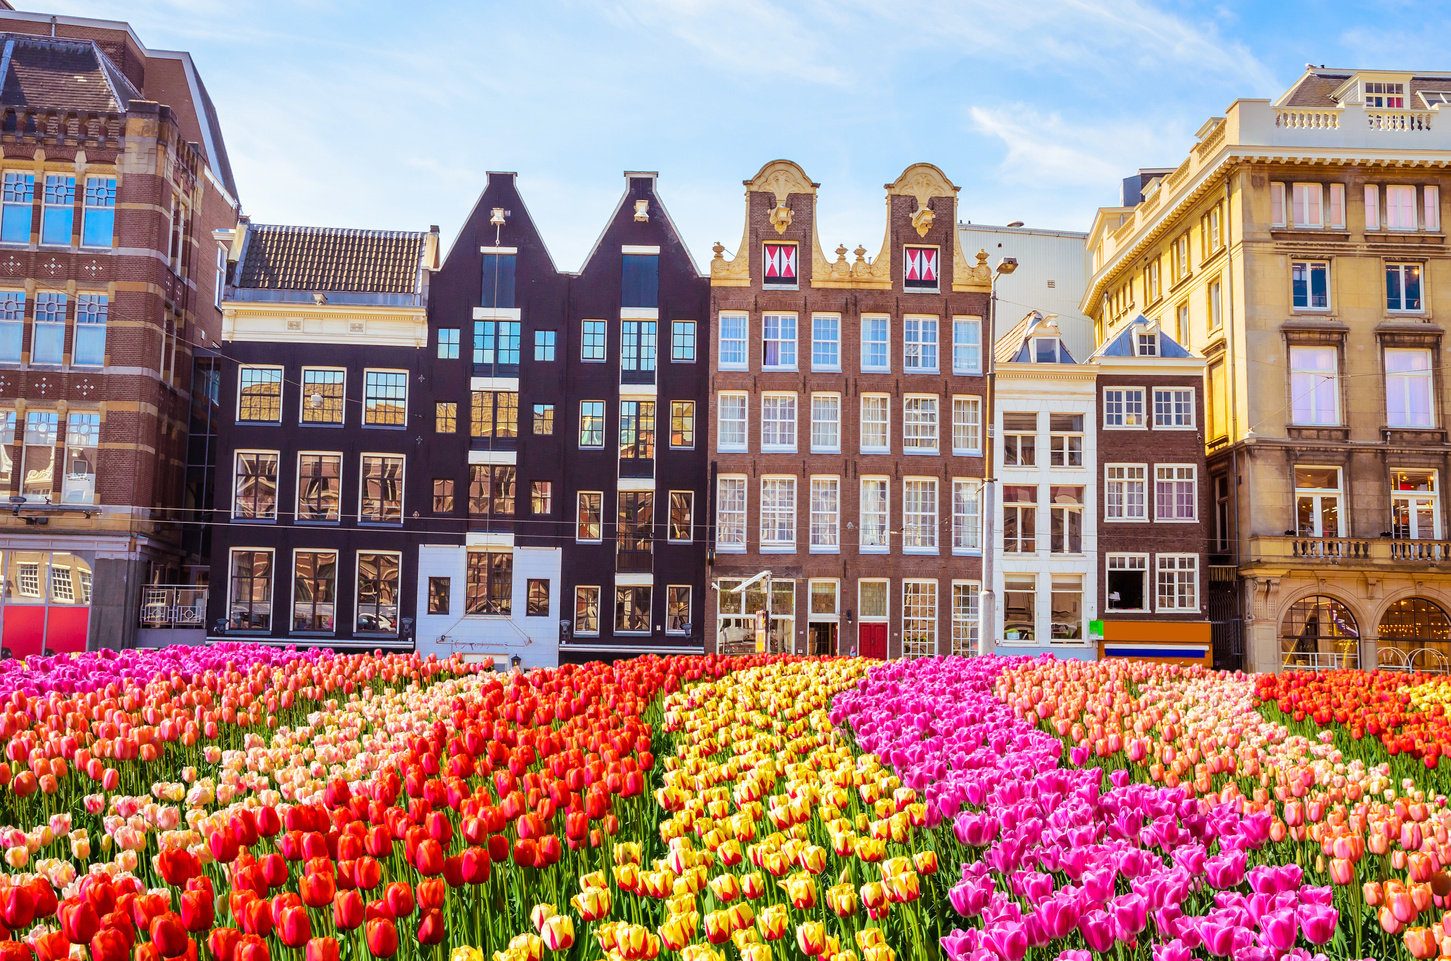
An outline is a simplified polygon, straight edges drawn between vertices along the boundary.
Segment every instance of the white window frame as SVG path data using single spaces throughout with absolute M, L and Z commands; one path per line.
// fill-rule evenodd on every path
M 1434 429 L 1437 421 L 1437 410 L 1433 368 L 1435 359 L 1432 351 L 1427 348 L 1388 348 L 1384 350 L 1385 381 L 1386 393 L 1386 423 L 1388 427 L 1403 429 Z M 1399 395 L 1402 401 L 1402 409 L 1409 412 L 1416 394 L 1423 394 L 1428 418 L 1428 423 L 1396 423 L 1392 421 L 1392 396 Z M 1406 357 L 1417 355 L 1425 360 L 1427 367 L 1393 371 L 1390 364 L 1392 357 Z
M 258 546 L 236 546 L 229 550 L 227 574 L 227 602 L 226 615 L 229 631 L 249 634 L 270 633 L 272 628 L 276 627 L 276 609 L 277 570 L 276 566 L 277 552 L 275 548 Z M 236 579 L 235 575 L 236 557 L 239 553 L 264 553 L 270 555 L 267 607 L 269 625 L 267 629 L 230 627 L 233 604 L 233 587 Z M 290 610 L 288 616 L 288 624 L 291 620 Z
M 717 394 L 717 423 L 716 448 L 718 452 L 744 452 L 749 450 L 750 429 L 749 424 L 749 394 L 744 391 L 722 391 Z M 733 427 L 738 423 L 740 442 L 728 441 L 726 426 L 729 422 Z M 728 400 L 732 407 L 739 405 L 739 417 L 728 417 L 727 404 Z
M 1312 515 L 1315 527 L 1319 527 L 1321 531 L 1297 536 L 1328 538 L 1342 538 L 1346 536 L 1347 520 L 1343 470 L 1339 466 L 1319 464 L 1295 464 L 1291 466 L 1294 497 L 1293 505 L 1293 525 L 1298 531 L 1299 521 L 1299 503 L 1302 497 L 1312 500 Z M 1300 487 L 1293 474 L 1301 470 L 1333 470 L 1336 480 L 1336 487 Z M 1335 517 L 1337 528 L 1333 533 L 1323 530 L 1323 505 L 1326 500 L 1333 500 L 1336 506 Z
M 841 368 L 841 336 L 842 318 L 840 313 L 828 312 L 818 312 L 811 315 L 812 331 L 812 355 L 811 370 L 816 371 L 839 372 Z M 830 322 L 832 337 L 821 337 L 817 322 Z M 818 359 L 818 346 L 829 348 L 832 357 L 825 359 Z
M 981 627 L 980 623 L 981 613 L 980 601 L 982 585 L 977 581 L 954 579 L 950 583 L 951 609 L 951 655 L 970 656 L 977 654 Z M 959 605 L 960 598 L 968 602 L 964 605 Z
M 690 619 L 693 613 L 693 586 L 686 584 L 671 584 L 666 586 L 666 602 L 665 615 L 666 623 L 665 634 L 673 636 L 688 636 L 690 632 L 689 627 L 691 623 Z M 671 591 L 685 590 L 687 615 L 684 629 L 672 628 L 670 620 L 670 611 Z
M 761 476 L 760 487 L 759 529 L 761 553 L 794 552 L 796 547 L 797 523 L 797 477 L 792 475 L 766 474 Z M 784 492 L 790 496 L 784 500 L 778 500 L 777 495 Z M 778 536 L 777 528 L 784 528 L 787 536 Z M 783 520 L 789 523 L 780 524 Z
M 1439 470 L 1431 469 L 1392 469 L 1391 476 L 1392 533 L 1395 537 L 1395 516 L 1399 502 L 1414 529 L 1406 534 L 1404 539 L 1417 540 L 1433 539 L 1439 541 L 1442 537 L 1442 525 L 1440 501 Z M 1400 490 L 1395 485 L 1396 474 L 1422 474 L 1429 477 L 1428 490 Z M 1419 508 L 1423 506 L 1429 506 L 1432 514 L 1432 530 L 1428 532 L 1422 531 L 1419 524 Z
M 905 373 L 916 374 L 936 374 L 940 372 L 939 347 L 940 343 L 939 318 L 934 315 L 907 314 L 903 319 L 903 368 Z M 914 349 L 916 353 L 914 364 Z
M 799 419 L 798 394 L 793 391 L 770 391 L 761 393 L 761 452 L 795 452 L 797 448 L 797 435 Z M 770 413 L 775 413 L 774 406 L 789 399 L 790 420 L 780 417 L 768 416 L 768 401 L 773 403 Z M 789 423 L 789 439 L 784 439 L 785 425 Z M 768 442 L 768 426 L 776 437 Z
M 890 495 L 891 487 L 890 478 L 884 475 L 864 475 L 859 479 L 858 552 L 864 554 L 880 554 L 889 553 L 891 548 L 891 531 L 890 526 L 891 512 Z M 864 541 L 868 530 L 867 511 L 869 500 L 867 493 L 870 484 L 874 494 L 880 492 L 881 506 L 870 526 L 880 529 L 881 544 L 869 544 Z
M 891 453 L 891 395 L 886 393 L 863 393 L 860 400 L 859 435 L 859 449 L 861 453 Z M 867 407 L 869 399 L 874 405 L 880 401 L 885 419 L 880 421 L 874 418 L 868 420 Z M 867 424 L 871 424 L 874 433 L 880 424 L 881 437 L 885 439 L 883 444 L 868 444 Z
M 747 549 L 749 536 L 748 521 L 749 481 L 745 474 L 722 474 L 717 476 L 715 534 L 715 545 L 717 553 L 744 553 Z M 731 507 L 728 513 L 733 517 L 739 515 L 739 540 L 721 540 L 722 517 L 727 513 L 725 491 L 728 486 L 739 493 L 740 506 L 738 511 Z M 732 531 L 738 528 L 733 519 L 731 526 Z
M 810 450 L 814 453 L 841 453 L 841 415 L 842 399 L 841 394 L 832 392 L 814 392 L 810 394 L 811 408 L 811 427 Z M 821 415 L 835 414 L 829 418 Z
M 904 554 L 937 554 L 940 507 L 940 489 L 939 478 L 926 476 L 904 476 L 903 481 L 902 518 L 902 550 Z M 913 510 L 913 497 L 911 493 L 914 489 L 918 491 L 918 497 L 930 490 L 929 510 Z
M 1161 613 L 1176 612 L 1174 613 L 1199 612 L 1199 558 L 1197 554 L 1175 553 L 1161 553 L 1155 555 L 1155 602 L 1157 611 Z M 1164 580 L 1166 574 L 1174 577 L 1171 603 L 1165 603 Z M 1189 574 L 1190 578 L 1184 579 L 1179 575 Z M 1166 571 L 1166 561 L 1172 562 Z
M 1388 261 L 1385 265 L 1388 288 L 1391 271 L 1395 272 L 1401 307 L 1391 307 L 1387 288 L 1386 313 L 1400 315 L 1416 315 L 1425 313 L 1427 301 L 1426 292 L 1427 266 L 1424 262 L 1404 261 Z M 1414 307 L 1407 306 L 1407 274 L 1410 269 L 1418 270 L 1419 286 L 1419 305 Z
M 274 449 L 248 448 L 234 449 L 232 470 L 230 475 L 231 489 L 231 505 L 230 520 L 237 521 L 247 524 L 275 524 L 282 513 L 281 487 L 282 461 L 281 451 Z M 238 485 L 241 458 L 248 455 L 259 456 L 271 455 L 275 460 L 276 465 L 273 477 L 273 513 L 266 517 L 246 516 L 239 514 Z
M 570 614 L 574 621 L 572 628 L 572 635 L 578 637 L 598 637 L 600 633 L 601 607 L 602 601 L 602 585 L 576 585 L 574 593 L 574 613 Z M 593 630 L 581 628 L 578 622 L 578 614 L 580 599 L 583 592 L 587 597 L 589 592 L 593 592 L 595 612 L 595 626 Z
M 783 311 L 762 314 L 762 371 L 794 371 L 798 369 L 799 357 L 799 318 L 795 312 Z M 767 358 L 768 347 L 772 344 L 776 345 L 778 356 L 777 363 L 768 363 Z M 770 337 L 771 321 L 775 321 L 777 337 Z M 789 338 L 786 334 L 786 328 L 789 320 Z M 789 345 L 789 360 L 786 349 Z
M 887 373 L 891 371 L 891 320 L 888 314 L 863 314 L 861 318 L 860 369 L 862 373 Z M 883 324 L 883 337 L 880 342 L 867 337 L 868 322 Z M 881 347 L 882 360 L 880 364 L 868 363 L 868 348 Z
M 953 395 L 952 400 L 952 454 L 959 456 L 980 456 L 982 452 L 982 397 L 978 395 Z M 966 440 L 964 444 L 959 444 L 959 439 Z
M 1165 388 L 1157 387 L 1153 389 L 1154 409 L 1154 430 L 1192 430 L 1197 428 L 1195 393 L 1194 388 L 1189 387 L 1181 388 L 1175 387 Z M 1181 420 L 1181 407 L 1188 418 Z M 1169 415 L 1161 418 L 1161 411 Z
M 1290 424 L 1298 426 L 1333 427 L 1342 424 L 1339 376 L 1339 352 L 1335 346 L 1291 344 L 1288 353 L 1290 400 L 1289 406 Z M 1333 410 L 1322 411 L 1317 401 L 1321 384 L 1315 382 L 1307 388 L 1304 382 L 1307 378 L 1330 382 Z M 1322 367 L 1296 367 L 1296 358 L 1328 355 L 1333 363 L 1328 372 Z M 1302 411 L 1299 406 L 1302 397 L 1307 405 Z
M 890 623 L 890 600 L 892 595 L 890 578 L 863 577 L 857 580 L 857 610 L 859 620 L 863 623 Z M 862 603 L 863 587 L 869 585 L 883 585 L 882 595 L 886 610 L 880 614 L 864 614 L 864 604 Z
M 904 578 L 902 582 L 902 657 L 936 656 L 939 644 L 938 617 L 938 580 L 931 578 Z M 909 636 L 924 627 L 930 638 L 926 649 L 919 649 L 914 645 L 909 649 Z M 920 616 L 910 594 L 926 590 L 922 597 L 930 609 L 926 617 Z
M 737 311 L 721 311 L 718 316 L 718 348 L 716 364 L 718 370 L 749 370 L 749 356 L 750 322 L 748 313 Z M 738 321 L 741 327 L 741 337 L 738 342 L 734 336 L 727 340 L 727 332 Z M 739 360 L 734 359 L 735 347 L 739 343 Z M 727 347 L 728 343 L 731 347 L 729 354 Z
M 573 521 L 574 535 L 573 539 L 575 543 L 603 543 L 605 523 L 604 502 L 604 492 L 593 490 L 581 490 L 576 492 L 576 509 Z M 593 496 L 598 498 L 598 509 L 600 536 L 593 538 L 580 538 L 580 520 L 583 499 L 587 496 Z
M 1105 555 L 1105 594 L 1104 601 L 1106 613 L 1145 613 L 1151 611 L 1151 602 L 1154 596 L 1155 584 L 1150 578 L 1149 554 L 1140 552 L 1110 552 Z M 1135 571 L 1140 573 L 1143 585 L 1142 593 L 1144 605 L 1136 608 L 1124 607 L 1115 607 L 1111 597 L 1109 573 L 1116 570 Z
M 841 477 L 833 475 L 812 475 L 809 485 L 809 512 L 810 518 L 809 553 L 839 553 L 840 549 Z M 822 502 L 822 508 L 818 509 L 818 493 L 825 497 L 829 497 L 830 503 Z
M 581 400 L 578 417 L 578 428 L 576 432 L 576 438 L 578 449 L 583 450 L 603 450 L 605 446 L 605 439 L 608 433 L 607 410 L 606 402 L 602 400 Z M 586 415 L 585 404 L 599 405 L 599 420 L 601 427 L 599 434 L 600 440 L 598 444 L 585 444 L 585 425 Z
M 1147 463 L 1112 463 L 1104 465 L 1104 517 L 1106 522 L 1124 522 L 1137 523 L 1149 521 L 1149 502 L 1148 467 Z M 1131 514 L 1132 500 L 1131 495 L 1137 484 L 1141 511 Z M 1121 508 L 1116 510 L 1113 506 L 1113 492 L 1116 487 L 1121 487 Z
M 1299 312 L 1329 312 L 1332 308 L 1332 295 L 1330 279 L 1331 266 L 1329 261 L 1324 259 L 1292 259 L 1291 264 L 1291 310 Z M 1295 304 L 1294 277 L 1297 268 L 1303 268 L 1305 275 L 1306 303 L 1302 304 Z M 1324 274 L 1325 301 L 1324 305 L 1314 305 L 1314 286 L 1313 277 L 1317 271 Z
M 1419 227 L 1416 188 L 1412 185 L 1393 184 L 1385 186 L 1385 225 L 1387 230 L 1402 232 L 1416 231 Z
M 363 394 L 360 425 L 367 428 L 378 429 L 406 430 L 408 426 L 409 412 L 410 379 L 408 370 L 392 368 L 364 368 L 362 375 Z M 401 375 L 403 388 L 402 409 L 402 424 L 370 423 L 368 405 L 370 397 L 369 392 L 368 375 L 374 374 Z M 346 398 L 343 408 L 346 409 Z
M 952 482 L 952 553 L 960 555 L 977 555 L 981 553 L 983 540 L 982 495 L 982 479 L 953 477 Z
M 953 333 L 953 374 L 974 376 L 982 374 L 982 317 L 956 315 L 952 317 Z M 965 340 L 958 336 L 965 331 L 974 332 L 972 337 Z M 960 364 L 960 352 L 969 352 L 966 356 Z
M 903 455 L 935 455 L 939 453 L 940 397 L 935 394 L 904 394 L 903 398 L 902 437 Z
M 1296 182 L 1291 185 L 1290 197 L 1291 203 L 1291 226 L 1297 229 L 1323 229 L 1325 225 L 1323 184 L 1319 183 Z
M 1175 464 L 1155 463 L 1154 468 L 1154 521 L 1165 523 L 1197 523 L 1198 519 L 1199 500 L 1197 478 L 1197 466 L 1193 464 Z M 1189 483 L 1190 503 L 1192 513 L 1188 516 L 1179 516 L 1178 509 L 1180 489 L 1185 482 Z M 1161 511 L 1161 485 L 1170 485 L 1169 495 L 1174 506 L 1172 512 L 1167 515 Z
M 1103 394 L 1103 427 L 1109 430 L 1142 430 L 1147 428 L 1146 403 L 1146 390 L 1142 387 L 1105 387 Z M 1130 423 L 1130 419 L 1135 413 L 1136 408 L 1137 423 Z
M 357 491 L 357 514 L 353 516 L 356 523 L 364 527 L 388 527 L 401 526 L 408 518 L 408 503 L 406 499 L 407 487 L 408 459 L 405 453 L 394 451 L 364 451 L 359 453 Z M 364 486 L 366 479 L 365 461 L 369 458 L 396 459 L 402 463 L 398 483 L 399 518 L 395 520 L 379 519 L 364 519 L 362 510 Z M 518 501 L 517 477 L 516 475 L 516 505 Z M 364 551 L 368 553 L 380 553 L 377 551 Z

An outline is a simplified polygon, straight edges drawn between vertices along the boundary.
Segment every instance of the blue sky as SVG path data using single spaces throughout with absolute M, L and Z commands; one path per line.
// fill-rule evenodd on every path
M 1138 166 L 1178 165 L 1200 125 L 1238 97 L 1274 98 L 1311 62 L 1333 65 L 1451 70 L 1451 21 L 1442 2 L 1153 3 L 1148 0 L 801 0 L 781 4 L 757 0 L 527 0 L 518 3 L 330 0 L 54 0 L 43 9 L 21 0 L 21 9 L 129 20 L 148 47 L 190 50 L 218 108 L 245 210 L 257 221 L 409 229 L 439 224 L 449 243 L 493 169 L 517 170 L 526 201 L 561 267 L 577 268 L 622 193 L 624 169 L 659 170 L 662 196 L 701 265 L 717 239 L 733 249 L 743 226 L 741 183 L 772 158 L 794 158 L 820 184 L 820 235 L 824 248 L 881 243 L 883 186 L 912 162 L 933 161 L 960 187 L 959 217 L 975 221 L 1086 230 L 1096 207 L 1117 202 L 1119 180 Z

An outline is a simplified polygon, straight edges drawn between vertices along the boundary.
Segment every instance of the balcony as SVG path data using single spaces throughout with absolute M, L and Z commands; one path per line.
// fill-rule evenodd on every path
M 621 547 L 617 550 L 616 573 L 651 573 L 653 568 L 652 561 L 652 551 L 648 545 L 643 549 L 628 549 Z
M 1346 566 L 1360 568 L 1409 569 L 1441 566 L 1451 564 L 1451 541 L 1390 538 L 1344 538 L 1260 535 L 1251 537 L 1248 564 L 1283 564 L 1294 567 Z
M 205 627 L 208 588 L 204 586 L 182 585 L 148 585 L 143 588 L 139 619 L 139 626 L 143 628 L 162 629 L 197 629 Z

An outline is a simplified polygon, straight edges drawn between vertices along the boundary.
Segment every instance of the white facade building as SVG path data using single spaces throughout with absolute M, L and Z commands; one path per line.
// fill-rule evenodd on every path
M 1056 315 L 1062 338 L 1075 358 L 1086 359 L 1094 349 L 1092 322 L 1080 312 L 1080 302 L 1086 287 L 1087 274 L 1085 245 L 1088 234 L 1074 231 L 961 223 L 958 228 L 962 250 L 970 257 L 979 250 L 987 250 L 990 264 L 997 264 L 1003 257 L 1016 258 L 1018 265 L 1013 273 L 1000 276 L 995 283 L 998 340 L 1000 344 L 1013 325 L 1003 323 L 1005 318 L 1020 317 L 1029 310 L 1037 310 L 1045 315 Z

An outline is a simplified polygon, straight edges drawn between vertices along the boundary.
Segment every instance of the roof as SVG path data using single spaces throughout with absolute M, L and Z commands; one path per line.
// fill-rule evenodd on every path
M 5 33 L 3 50 L 0 54 L 0 104 L 47 109 L 77 110 L 83 112 L 124 112 L 132 100 L 140 98 L 140 93 L 93 41 L 51 38 Z
M 1063 338 L 1054 315 L 1045 316 L 1037 311 L 1031 311 L 1002 338 L 996 348 L 995 356 L 998 363 L 1046 363 L 1076 366 L 1077 362 L 1072 356 Z M 1057 339 L 1059 346 L 1052 361 L 1034 359 L 1033 341 L 1046 338 Z
M 1440 71 L 1403 71 L 1336 69 L 1320 67 L 1308 67 L 1305 72 L 1288 91 L 1275 102 L 1278 106 L 1335 107 L 1347 102 L 1358 102 L 1358 91 L 1340 91 L 1346 82 L 1358 76 L 1368 80 L 1390 80 L 1394 82 L 1407 82 L 1405 107 L 1413 109 L 1424 109 L 1427 105 L 1418 95 L 1424 92 L 1440 92 L 1451 91 L 1451 73 Z
M 428 233 L 340 228 L 323 228 L 257 224 L 248 226 L 241 256 L 235 275 L 236 288 L 329 292 L 411 294 L 418 291 Z
M 1141 314 L 1125 325 L 1112 339 L 1105 342 L 1095 353 L 1094 357 L 1138 357 L 1136 350 L 1137 345 L 1134 336 L 1147 328 L 1157 332 L 1159 340 L 1157 357 L 1175 359 L 1186 359 L 1194 356 L 1154 323 Z

